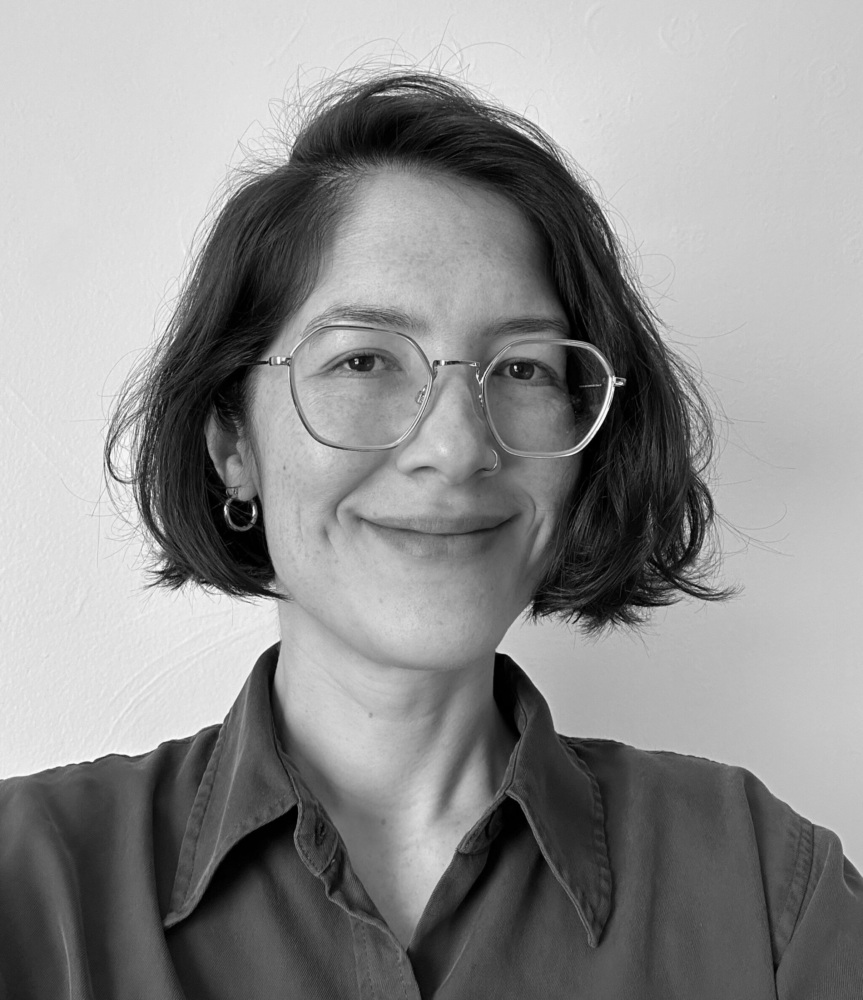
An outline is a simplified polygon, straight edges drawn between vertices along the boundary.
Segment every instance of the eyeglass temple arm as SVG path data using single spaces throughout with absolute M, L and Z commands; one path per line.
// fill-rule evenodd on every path
M 615 388 L 620 388 L 626 385 L 626 378 L 617 376 L 613 376 L 613 384 Z M 580 384 L 578 388 L 602 388 L 602 385 L 598 383 L 593 383 L 589 384 Z

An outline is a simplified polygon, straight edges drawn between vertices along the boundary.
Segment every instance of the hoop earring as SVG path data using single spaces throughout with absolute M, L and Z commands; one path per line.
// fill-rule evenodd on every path
M 227 498 L 223 504 L 223 516 L 228 527 L 232 530 L 238 532 L 244 532 L 249 530 L 254 527 L 258 520 L 259 514 L 259 508 L 254 497 L 247 502 L 250 507 L 248 515 L 248 521 L 244 524 L 236 524 L 232 518 L 231 507 L 233 503 L 242 503 L 236 495 L 237 487 L 229 488 Z
M 494 465 L 490 468 L 483 468 L 481 471 L 485 472 L 490 474 L 496 472 L 500 466 L 500 456 L 496 449 L 492 448 L 492 452 L 494 456 Z

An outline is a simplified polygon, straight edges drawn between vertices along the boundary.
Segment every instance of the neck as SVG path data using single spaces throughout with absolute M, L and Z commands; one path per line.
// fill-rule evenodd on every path
M 516 736 L 498 710 L 493 697 L 494 652 L 474 661 L 435 667 L 376 662 L 352 649 L 293 604 L 282 608 L 282 644 L 273 688 L 274 716 L 281 741 L 312 791 L 336 823 L 373 831 L 386 824 L 392 834 L 443 828 L 477 818 L 498 791 Z

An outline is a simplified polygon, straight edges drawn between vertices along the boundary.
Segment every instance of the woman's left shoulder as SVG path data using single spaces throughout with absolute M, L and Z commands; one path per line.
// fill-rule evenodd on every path
M 561 736 L 561 740 L 592 773 L 602 790 L 603 797 L 615 803 L 624 801 L 662 804 L 664 814 L 671 820 L 716 823 L 718 812 L 730 819 L 739 812 L 747 813 L 756 824 L 774 828 L 778 826 L 799 829 L 802 818 L 787 804 L 771 792 L 763 782 L 747 768 L 678 752 L 642 749 L 612 740 Z
M 560 737 L 592 775 L 600 793 L 609 835 L 636 827 L 664 850 L 686 851 L 697 850 L 715 858 L 727 853 L 740 853 L 746 844 L 760 863 L 767 893 L 778 896 L 773 902 L 777 907 L 790 890 L 802 891 L 811 868 L 816 827 L 775 794 L 749 769 L 697 756 L 662 750 L 646 750 L 609 740 Z
M 770 930 L 777 983 L 806 981 L 807 969 L 824 968 L 863 986 L 863 878 L 845 856 L 837 834 L 808 820 L 780 798 L 748 769 L 682 753 L 641 749 L 610 740 L 560 737 L 563 744 L 591 775 L 602 803 L 612 867 L 616 853 L 630 871 L 646 864 L 654 876 L 682 893 L 688 892 L 692 874 L 698 875 L 695 893 L 727 898 L 727 902 L 761 908 Z

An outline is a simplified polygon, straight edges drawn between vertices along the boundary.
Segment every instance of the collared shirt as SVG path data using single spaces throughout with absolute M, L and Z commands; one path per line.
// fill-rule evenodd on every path
M 0 782 L 0 996 L 5 1000 L 225 1000 L 469 998 L 760 1000 L 859 1000 L 863 995 L 863 880 L 843 856 L 839 838 L 796 814 L 745 770 L 676 754 L 639 750 L 611 741 L 557 735 L 547 704 L 525 673 L 505 655 L 496 657 L 493 696 L 519 736 L 497 796 L 462 839 L 430 898 L 405 951 L 354 873 L 344 842 L 276 738 L 270 700 L 278 646 L 264 653 L 224 723 L 135 758 L 115 756 Z

